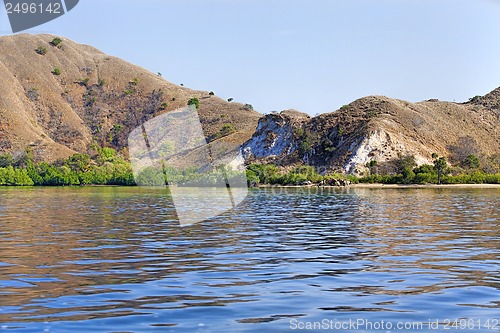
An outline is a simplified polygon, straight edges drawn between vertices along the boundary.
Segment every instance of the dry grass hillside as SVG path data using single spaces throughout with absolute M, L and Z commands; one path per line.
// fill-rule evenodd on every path
M 122 150 L 126 145 L 129 132 L 145 121 L 160 114 L 186 106 L 191 97 L 200 101 L 199 112 L 206 138 L 220 142 L 228 141 L 241 144 L 250 138 L 254 131 L 260 115 L 247 105 L 225 101 L 208 92 L 191 90 L 174 84 L 142 68 L 105 54 L 90 46 L 81 45 L 61 37 L 62 42 L 56 46 L 50 43 L 56 36 L 24 34 L 0 38 L 0 152 L 21 152 L 30 146 L 37 159 L 50 161 L 69 156 L 76 152 L 89 152 L 93 143 Z M 231 123 L 235 130 L 221 134 L 222 127 Z
M 457 165 L 470 154 L 475 154 L 485 160 L 490 156 L 500 156 L 500 88 L 484 96 L 476 96 L 466 103 L 454 103 L 435 100 L 413 103 L 381 96 L 370 96 L 359 99 L 334 112 L 320 115 L 310 119 L 304 118 L 296 119 L 285 113 L 269 115 L 260 120 L 257 132 L 244 148 L 246 158 L 251 161 L 270 162 L 285 166 L 290 165 L 309 164 L 326 170 L 353 173 L 361 173 L 366 170 L 365 165 L 371 161 L 377 161 L 379 165 L 409 155 L 414 156 L 417 164 L 432 163 L 432 154 L 437 153 L 442 156 L 446 156 L 452 164 Z M 286 141 L 286 145 L 277 144 Z

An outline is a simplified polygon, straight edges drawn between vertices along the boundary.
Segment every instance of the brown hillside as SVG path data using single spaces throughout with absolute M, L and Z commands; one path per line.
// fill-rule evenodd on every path
M 155 116 L 187 105 L 188 100 L 194 97 L 200 100 L 199 115 L 207 138 L 235 142 L 241 144 L 250 138 L 254 131 L 260 114 L 239 103 L 229 103 L 205 91 L 196 91 L 175 85 L 144 69 L 103 53 L 93 47 L 77 44 L 65 38 L 57 47 L 49 43 L 57 36 L 23 34 L 0 38 L 0 152 L 19 152 L 30 146 L 38 159 L 51 161 L 78 152 L 88 152 L 93 142 L 120 150 L 126 147 L 128 133 L 141 123 Z M 220 139 L 218 133 L 225 124 L 232 124 L 237 132 Z M 46 49 L 46 54 L 40 54 L 35 51 L 40 47 Z M 60 75 L 56 75 L 55 68 L 60 69 Z
M 448 157 L 451 163 L 458 164 L 471 152 L 484 158 L 500 154 L 500 88 L 483 97 L 476 97 L 463 104 L 431 100 L 418 103 L 413 103 L 381 96 L 371 96 L 359 99 L 334 112 L 320 115 L 311 119 L 304 118 L 299 122 L 295 121 L 285 113 L 269 115 L 259 121 L 258 129 L 250 141 L 244 145 L 244 156 L 250 161 L 273 162 L 284 166 L 292 164 L 309 164 L 320 168 L 325 171 L 341 171 L 351 173 L 358 173 L 366 171 L 365 164 L 373 160 L 382 163 L 404 156 L 413 155 L 418 164 L 432 163 L 432 152 Z

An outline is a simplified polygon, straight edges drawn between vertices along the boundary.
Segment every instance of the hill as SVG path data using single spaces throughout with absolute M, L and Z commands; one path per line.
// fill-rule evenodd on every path
M 432 164 L 432 153 L 447 157 L 453 165 L 459 165 L 469 154 L 474 154 L 487 163 L 493 158 L 499 159 L 500 149 L 500 87 L 485 96 L 476 96 L 466 103 L 443 102 L 434 99 L 417 103 L 412 103 L 383 96 L 371 96 L 358 99 L 334 112 L 317 116 L 313 118 L 302 117 L 287 112 L 267 115 L 260 119 L 256 133 L 243 147 L 244 155 L 249 162 L 272 163 L 283 166 L 312 165 L 324 173 L 334 171 L 357 174 L 367 171 L 367 164 L 374 160 L 380 168 L 390 169 L 397 160 L 412 155 L 418 164 Z M 497 168 L 498 164 L 492 163 L 491 168 Z M 488 170 L 495 173 L 500 170 Z
M 210 92 L 193 90 L 173 84 L 158 75 L 114 57 L 105 54 L 90 46 L 78 44 L 68 39 L 49 35 L 34 35 L 22 34 L 0 38 L 0 124 L 0 153 L 6 152 L 20 154 L 29 146 L 37 160 L 52 161 L 70 156 L 75 153 L 92 153 L 91 147 L 95 144 L 114 148 L 127 154 L 126 148 L 128 134 L 141 123 L 160 114 L 186 106 L 189 100 L 195 98 L 199 100 L 199 114 L 206 137 L 210 140 L 225 141 L 240 144 L 248 140 L 254 132 L 260 114 L 247 105 L 222 100 Z
M 212 145 L 211 152 L 222 154 L 241 145 L 246 162 L 271 163 L 288 168 L 303 165 L 315 166 L 322 174 L 336 171 L 354 174 L 366 173 L 368 163 L 376 163 L 378 168 L 389 173 L 396 163 L 410 156 L 420 165 L 431 163 L 433 152 L 445 157 L 457 167 L 471 154 L 478 156 L 485 171 L 498 173 L 500 154 L 500 87 L 485 96 L 475 96 L 465 103 L 444 102 L 433 99 L 417 103 L 412 103 L 383 96 L 370 96 L 361 98 L 331 113 L 323 114 L 312 118 L 296 110 L 288 110 L 263 116 L 252 109 L 251 105 L 225 101 L 212 92 L 192 90 L 169 82 L 157 74 L 103 53 L 95 48 L 51 35 L 22 35 L 0 37 L 0 128 L 0 154 L 7 152 L 19 157 L 29 146 L 36 160 L 52 162 L 79 153 L 95 154 L 95 146 L 115 148 L 127 157 L 127 137 L 134 128 L 157 116 L 186 106 L 191 99 L 199 102 L 198 111 L 205 136 Z M 181 160 L 194 161 L 200 158 L 201 152 L 194 150 Z

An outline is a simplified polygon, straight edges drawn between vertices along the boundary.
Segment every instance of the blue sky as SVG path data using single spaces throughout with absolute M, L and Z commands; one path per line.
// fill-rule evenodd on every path
M 80 0 L 79 5 L 61 18 L 27 31 L 31 33 L 50 33 L 70 38 L 78 42 L 95 46 L 103 51 L 141 66 L 155 73 L 160 71 L 165 79 L 195 89 L 213 91 L 221 97 L 252 104 L 256 110 L 264 113 L 291 108 L 314 114 L 334 111 L 341 106 L 366 95 L 384 95 L 416 102 L 431 98 L 461 102 L 475 95 L 483 95 L 500 85 L 500 0 L 199 0 Z M 11 34 L 4 7 L 0 11 L 0 35 Z

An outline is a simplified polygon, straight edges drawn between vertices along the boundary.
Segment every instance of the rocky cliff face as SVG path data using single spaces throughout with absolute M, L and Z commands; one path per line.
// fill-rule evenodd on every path
M 256 132 L 250 140 L 243 145 L 243 153 L 249 162 L 270 162 L 285 166 L 290 165 L 308 164 L 317 167 L 321 172 L 336 171 L 351 173 L 361 173 L 366 171 L 366 164 L 373 160 L 382 163 L 402 156 L 413 155 L 418 164 L 432 163 L 432 152 L 451 157 L 454 148 L 462 142 L 468 142 L 480 150 L 481 154 L 491 155 L 500 153 L 500 124 L 499 120 L 500 104 L 499 89 L 483 97 L 476 97 L 470 102 L 460 104 L 433 100 L 417 103 L 412 103 L 380 96 L 373 96 L 362 98 L 332 113 L 321 115 L 314 118 L 295 118 L 285 114 L 274 114 L 263 117 L 260 121 Z
M 262 159 L 274 159 L 286 157 L 295 153 L 298 148 L 298 142 L 295 134 L 295 129 L 301 127 L 304 122 L 308 120 L 308 116 L 284 111 L 279 114 L 272 114 L 262 117 L 259 121 L 256 131 L 251 140 L 247 141 L 242 148 L 243 155 L 247 160 Z

